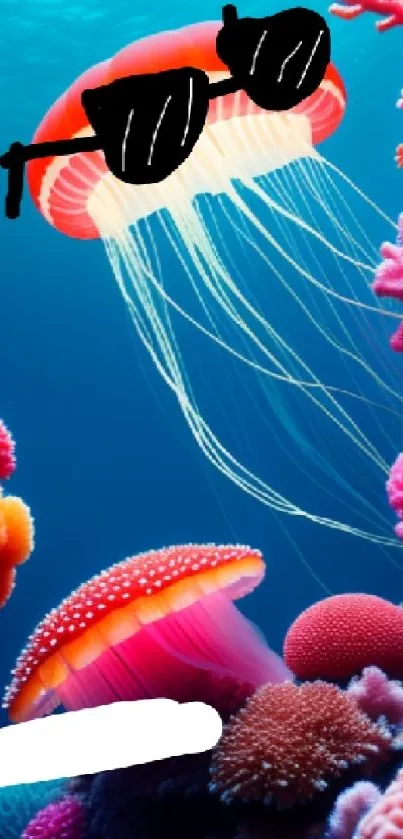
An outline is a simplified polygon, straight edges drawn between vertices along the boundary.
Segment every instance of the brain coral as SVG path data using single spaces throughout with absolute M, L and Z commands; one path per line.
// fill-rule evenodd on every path
M 373 723 L 340 688 L 322 682 L 308 683 L 300 686 L 287 682 L 279 685 L 267 685 L 259 689 L 225 728 L 221 739 L 213 752 L 210 791 L 219 793 L 223 801 L 228 802 L 238 798 L 244 801 L 259 800 L 265 803 L 285 807 L 308 801 L 317 793 L 326 789 L 329 783 L 355 764 L 362 764 L 361 769 L 369 771 L 390 752 L 391 735 Z
M 284 642 L 283 652 L 286 663 L 299 679 L 325 678 L 330 680 L 347 679 L 360 672 L 364 668 L 371 665 L 379 667 L 392 677 L 403 677 L 403 609 L 379 597 L 365 594 L 345 594 L 330 597 L 320 601 L 304 611 L 295 621 L 289 629 Z

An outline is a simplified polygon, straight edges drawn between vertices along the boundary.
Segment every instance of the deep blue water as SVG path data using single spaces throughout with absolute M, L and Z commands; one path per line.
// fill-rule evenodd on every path
M 7 488 L 30 504 L 36 523 L 36 550 L 27 564 L 19 571 L 17 588 L 0 617 L 0 687 L 6 684 L 14 660 L 37 621 L 75 587 L 101 569 L 136 552 L 175 543 L 204 541 L 248 543 L 263 550 L 268 564 L 267 578 L 258 590 L 241 604 L 243 609 L 262 629 L 278 651 L 289 623 L 300 610 L 326 593 L 302 563 L 295 546 L 331 592 L 362 590 L 400 601 L 403 591 L 402 558 L 396 549 L 387 554 L 377 545 L 299 519 L 277 514 L 240 491 L 206 461 L 192 438 L 175 401 L 136 338 L 100 242 L 71 241 L 50 227 L 34 209 L 26 192 L 21 219 L 12 223 L 0 217 L 0 412 L 17 441 L 18 470 Z M 0 7 L 0 151 L 16 138 L 27 143 L 48 107 L 78 74 L 135 39 L 150 33 L 220 16 L 220 6 L 213 2 L 158 4 L 84 0 L 75 6 L 60 2 L 2 0 Z M 347 23 L 332 19 L 333 58 L 346 84 L 349 105 L 342 126 L 320 150 L 394 219 L 401 209 L 401 177 L 393 162 L 394 149 L 403 137 L 403 114 L 394 108 L 403 82 L 403 31 L 377 34 L 372 15 Z M 323 504 L 321 491 L 313 481 L 324 477 L 309 453 L 301 457 L 313 480 L 305 482 L 300 470 L 286 469 L 278 450 L 289 445 L 289 436 L 272 405 L 255 393 L 259 410 L 273 415 L 273 434 L 254 429 L 244 406 L 241 377 L 224 355 L 216 367 L 210 347 L 182 326 L 183 350 L 195 372 L 197 387 L 212 418 L 220 410 L 241 454 L 257 463 L 271 484 L 315 512 Z M 403 446 L 403 425 L 382 415 L 378 426 L 356 402 L 353 413 L 389 463 Z M 318 438 L 329 433 L 328 449 L 336 467 L 348 466 L 343 440 L 314 411 L 311 415 L 294 394 L 290 410 L 294 426 L 316 423 Z M 393 535 L 394 516 L 387 509 L 382 476 L 358 459 L 363 468 L 350 477 L 355 489 L 386 514 Z M 403 360 L 392 356 L 386 341 L 388 328 L 373 320 L 369 332 L 375 363 L 382 354 L 399 384 Z M 296 319 L 290 336 L 315 358 L 315 340 Z M 262 15 L 275 11 L 261 2 L 241 4 L 241 13 Z M 377 248 L 386 233 L 382 222 L 369 229 L 363 209 L 366 232 Z M 284 310 L 273 293 L 273 316 L 280 327 Z M 382 434 L 382 424 L 391 422 L 392 445 L 386 445 Z M 342 501 L 334 499 L 333 518 L 346 516 Z M 319 362 L 325 380 L 331 360 L 325 354 Z M 348 514 L 350 525 L 363 526 L 360 517 Z M 358 350 L 365 339 L 357 327 L 355 338 Z M 309 4 L 324 13 L 325 3 Z M 376 387 L 369 396 L 377 401 Z M 0 173 L 1 190 L 6 178 Z

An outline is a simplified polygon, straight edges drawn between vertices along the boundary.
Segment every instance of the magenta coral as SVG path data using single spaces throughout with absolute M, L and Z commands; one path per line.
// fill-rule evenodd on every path
M 392 725 L 401 725 L 403 721 L 403 686 L 400 682 L 390 680 L 382 670 L 374 666 L 365 668 L 360 678 L 354 678 L 347 689 L 347 695 L 354 699 L 362 711 L 375 721 L 384 716 Z
M 403 520 L 403 453 L 400 453 L 391 467 L 388 480 L 386 484 L 386 489 L 390 506 L 394 509 L 399 519 Z M 396 535 L 400 538 L 403 538 L 403 522 L 400 521 L 395 528 Z
M 330 13 L 342 19 L 349 20 L 353 19 L 366 12 L 370 12 L 384 16 L 381 20 L 376 22 L 376 28 L 381 32 L 403 24 L 403 4 L 402 0 L 362 0 L 358 3 L 353 0 L 344 0 L 344 2 L 332 4 L 329 8 Z
M 386 485 L 389 503 L 391 507 L 395 510 L 398 515 L 403 514 L 403 453 L 400 453 L 396 459 L 390 470 L 389 478 Z
M 375 280 L 372 287 L 374 292 L 380 297 L 389 297 L 398 300 L 403 300 L 403 246 L 385 241 L 381 246 L 380 251 L 383 261 L 378 267 L 375 274 Z
M 0 480 L 6 480 L 11 476 L 15 469 L 16 464 L 14 452 L 15 448 L 15 443 L 10 433 L 2 420 L 0 418 Z
M 373 783 L 366 781 L 359 781 L 339 795 L 334 808 L 329 819 L 327 839 L 351 839 L 354 835 L 357 825 L 362 818 L 377 802 L 381 798 L 381 794 L 379 790 Z
M 355 839 L 399 839 L 403 834 L 403 770 L 400 770 L 395 779 L 389 786 L 381 797 L 364 818 L 360 821 L 355 835 Z
M 225 729 L 212 757 L 210 790 L 218 794 L 227 803 L 233 800 L 259 801 L 281 807 L 290 807 L 308 801 L 327 788 L 329 783 L 338 778 L 348 769 L 359 764 L 361 773 L 368 773 L 390 754 L 391 736 L 385 729 L 374 724 L 340 688 L 320 681 L 300 685 L 289 682 L 279 685 L 267 685 L 256 691 Z
M 383 243 L 380 249 L 380 253 L 383 259 L 375 273 L 375 279 L 372 286 L 374 293 L 379 297 L 386 297 L 402 301 L 403 299 L 403 214 L 400 214 L 398 221 L 398 232 L 396 244 L 388 242 Z M 401 323 L 396 331 L 393 335 L 390 341 L 390 345 L 393 350 L 397 352 L 403 352 L 403 325 Z
M 84 807 L 79 798 L 75 796 L 69 795 L 57 801 L 48 805 L 38 813 L 31 821 L 23 833 L 21 839 L 86 839 L 86 817 Z

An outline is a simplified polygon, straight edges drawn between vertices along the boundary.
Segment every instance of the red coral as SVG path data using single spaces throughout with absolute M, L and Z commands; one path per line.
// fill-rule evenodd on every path
M 222 737 L 213 753 L 210 790 L 220 794 L 222 800 L 228 802 L 233 800 L 258 801 L 283 807 L 289 807 L 308 801 L 317 793 L 326 789 L 329 783 L 355 764 L 362 764 L 361 771 L 365 767 L 368 773 L 389 754 L 391 746 L 391 734 L 374 724 L 340 688 L 323 682 L 308 683 L 300 686 L 287 682 L 280 685 L 267 685 L 258 690 L 224 730 Z
M 11 476 L 15 469 L 16 464 L 14 452 L 15 448 L 15 443 L 10 433 L 1 419 L 0 422 L 0 480 L 6 480 Z
M 379 597 L 365 594 L 346 594 L 325 598 L 301 613 L 289 629 L 284 642 L 283 652 L 286 663 L 299 679 L 325 678 L 330 680 L 347 679 L 361 672 L 365 667 L 373 665 L 382 669 L 391 677 L 400 679 L 403 675 L 403 609 Z

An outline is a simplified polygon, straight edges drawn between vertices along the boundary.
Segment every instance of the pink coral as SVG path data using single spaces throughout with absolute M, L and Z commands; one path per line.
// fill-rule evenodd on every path
M 395 779 L 389 786 L 381 797 L 364 818 L 360 821 L 355 835 L 355 839 L 397 839 L 403 835 L 403 770 L 400 770 Z
M 400 453 L 391 468 L 390 471 L 388 480 L 386 484 L 386 489 L 390 506 L 394 509 L 399 519 L 403 520 L 403 453 Z M 396 535 L 400 538 L 403 538 L 403 521 L 400 521 L 395 528 Z
M 403 674 L 403 610 L 394 604 L 374 595 L 364 594 L 342 594 L 323 599 L 305 610 L 294 622 L 288 631 L 283 646 L 285 662 L 299 679 L 323 678 L 331 680 L 346 679 L 358 674 L 366 667 L 373 665 L 380 667 L 391 677 L 400 678 Z
M 390 340 L 390 346 L 394 351 L 399 353 L 403 352 L 403 323 L 400 323 L 398 328 L 392 336 Z
M 373 723 L 342 690 L 333 685 L 318 681 L 298 686 L 291 682 L 275 685 L 266 685 L 257 691 L 226 727 L 212 757 L 210 790 L 219 794 L 222 800 L 227 803 L 233 800 L 259 801 L 281 807 L 290 807 L 307 801 L 327 788 L 329 783 L 337 779 L 352 766 L 360 764 L 360 771 L 366 774 L 388 757 L 393 746 L 390 733 Z
M 79 798 L 75 796 L 69 795 L 56 802 L 52 802 L 39 812 L 31 821 L 23 833 L 21 839 L 62 839 L 85 839 L 87 834 L 86 827 L 86 819 L 84 807 Z
M 380 668 L 372 666 L 364 669 L 360 678 L 354 678 L 347 689 L 347 695 L 354 699 L 362 711 L 375 721 L 382 717 L 386 717 L 389 723 L 400 726 L 403 722 L 403 686 L 400 682 L 390 680 Z
M 365 12 L 370 12 L 384 16 L 382 20 L 376 22 L 376 28 L 381 32 L 385 31 L 399 25 L 403 25 L 403 4 L 402 0 L 362 0 L 358 3 L 353 0 L 345 0 L 342 4 L 338 3 L 332 4 L 329 8 L 330 13 L 342 19 L 349 20 L 357 17 Z
M 388 480 L 386 486 L 390 506 L 395 510 L 398 515 L 403 515 L 403 453 L 400 453 L 391 468 Z
M 383 258 L 383 262 L 378 266 L 375 276 L 375 280 L 372 287 L 377 296 L 389 297 L 398 300 L 403 300 L 403 247 L 399 245 L 386 242 L 381 245 L 380 253 Z
M 375 279 L 372 286 L 374 293 L 379 297 L 386 297 L 401 301 L 403 300 L 403 214 L 400 214 L 398 222 L 398 234 L 396 244 L 385 242 L 381 245 L 380 252 L 383 260 L 375 271 Z M 393 335 L 390 341 L 390 345 L 393 350 L 397 352 L 403 352 L 403 324 L 401 323 L 396 331 Z
M 13 438 L 2 420 L 0 418 L 0 480 L 5 480 L 9 478 L 15 470 L 16 463 L 14 454 L 15 446 Z
M 381 798 L 381 794 L 379 790 L 373 783 L 366 781 L 359 781 L 339 795 L 329 820 L 327 839 L 350 839 L 354 836 L 355 830 L 359 822 L 362 818 L 377 802 Z

